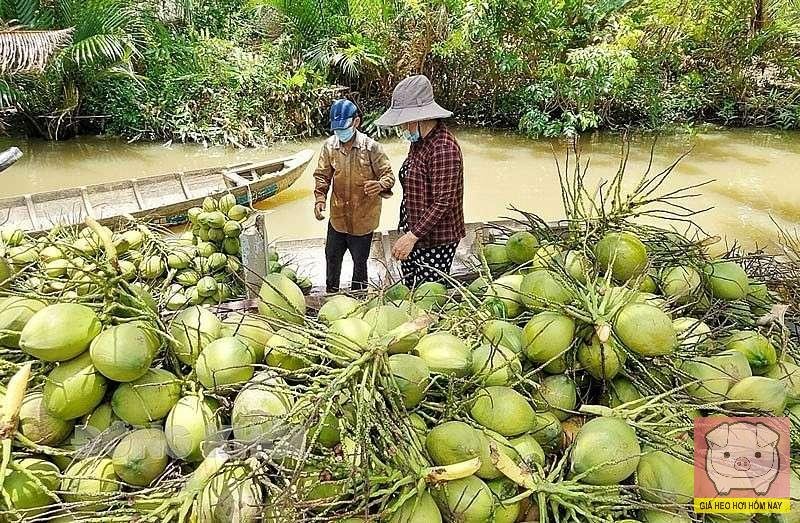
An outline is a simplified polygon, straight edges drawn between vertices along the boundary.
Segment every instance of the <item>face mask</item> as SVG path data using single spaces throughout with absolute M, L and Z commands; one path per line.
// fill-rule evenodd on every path
M 350 127 L 345 129 L 340 129 L 334 130 L 334 133 L 342 143 L 348 142 L 354 137 L 355 131 L 353 127 Z
M 401 129 L 400 136 L 405 140 L 414 143 L 420 140 L 421 136 L 419 128 L 419 123 L 417 123 L 417 129 L 413 133 L 404 128 Z

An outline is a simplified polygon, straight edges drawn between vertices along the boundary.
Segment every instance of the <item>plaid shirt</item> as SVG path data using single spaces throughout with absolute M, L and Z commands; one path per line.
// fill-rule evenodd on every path
M 439 122 L 437 126 L 424 138 L 411 145 L 409 153 L 404 165 L 404 175 L 401 180 L 403 191 L 403 207 L 401 211 L 407 223 L 401 223 L 401 227 L 411 232 L 420 239 L 416 244 L 421 247 L 428 247 L 459 242 L 465 235 L 463 207 L 463 160 L 460 148 L 454 136 L 443 123 Z

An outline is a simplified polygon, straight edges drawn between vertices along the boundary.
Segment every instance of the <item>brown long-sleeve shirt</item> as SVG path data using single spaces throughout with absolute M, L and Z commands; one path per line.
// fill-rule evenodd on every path
M 382 199 L 391 196 L 395 180 L 389 160 L 379 143 L 362 133 L 357 131 L 352 148 L 347 152 L 335 135 L 327 139 L 322 148 L 317 168 L 314 173 L 315 183 L 315 199 L 317 203 L 326 201 L 329 189 L 331 193 L 330 212 L 330 221 L 333 228 L 339 232 L 355 235 L 364 235 L 372 232 L 378 227 L 381 213 Z M 364 191 L 364 183 L 369 180 L 378 180 L 384 189 L 378 196 L 368 196 Z

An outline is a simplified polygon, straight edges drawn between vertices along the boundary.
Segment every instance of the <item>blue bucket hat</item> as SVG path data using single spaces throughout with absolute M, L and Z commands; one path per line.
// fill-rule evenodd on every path
M 330 126 L 331 130 L 347 129 L 352 123 L 352 119 L 357 116 L 358 111 L 357 107 L 352 101 L 345 99 L 338 99 L 332 105 L 330 111 Z

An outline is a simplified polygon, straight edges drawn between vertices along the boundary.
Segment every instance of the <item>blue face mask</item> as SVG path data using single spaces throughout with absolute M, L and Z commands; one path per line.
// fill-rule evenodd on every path
M 417 122 L 417 129 L 413 133 L 404 128 L 402 129 L 401 133 L 401 137 L 407 141 L 414 143 L 420 140 L 421 136 L 419 128 L 419 124 Z
M 355 135 L 355 131 L 353 127 L 350 127 L 345 129 L 340 129 L 334 130 L 334 133 L 342 143 L 346 143 L 350 141 L 353 137 Z

